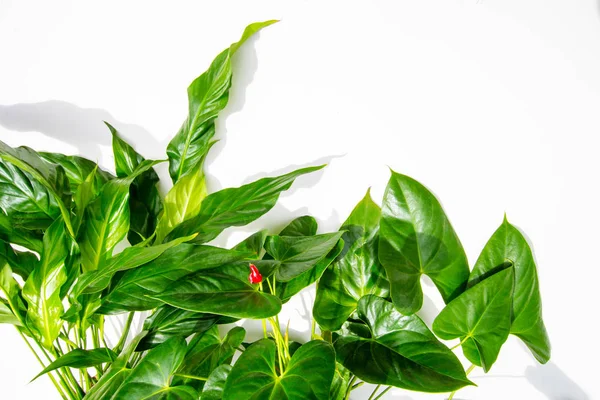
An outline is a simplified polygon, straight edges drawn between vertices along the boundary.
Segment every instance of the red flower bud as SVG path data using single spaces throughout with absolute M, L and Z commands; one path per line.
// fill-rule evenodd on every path
M 253 284 L 257 284 L 261 282 L 262 282 L 262 276 L 257 268 L 254 264 L 250 264 L 249 266 L 250 270 L 250 273 L 248 278 L 250 283 Z

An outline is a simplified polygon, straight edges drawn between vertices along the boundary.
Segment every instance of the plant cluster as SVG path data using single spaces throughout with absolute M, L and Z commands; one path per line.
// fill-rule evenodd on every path
M 231 57 L 253 33 L 276 21 L 248 25 L 240 41 L 225 49 L 188 88 L 189 115 L 166 149 L 173 186 L 163 198 L 157 189 L 156 161 L 144 159 L 107 123 L 113 138 L 115 173 L 108 172 L 86 158 L 10 147 L 0 141 L 0 322 L 13 324 L 43 366 L 39 376 L 47 374 L 64 399 L 167 399 L 238 400 L 242 399 L 347 400 L 351 391 L 365 382 L 379 385 L 371 397 L 380 398 L 390 386 L 422 392 L 453 392 L 472 383 L 455 353 L 438 339 L 457 339 L 467 360 L 489 372 L 509 334 L 518 336 L 542 364 L 550 359 L 550 346 L 542 318 L 536 267 L 528 241 L 506 219 L 489 240 L 471 271 L 460 241 L 436 197 L 417 181 L 392 171 L 380 208 L 367 193 L 337 232 L 317 234 L 317 221 L 308 215 L 296 219 L 276 235 L 261 230 L 230 249 L 206 245 L 227 228 L 246 225 L 269 211 L 297 177 L 319 170 L 322 166 L 300 169 L 281 176 L 269 177 L 235 188 L 207 193 L 203 163 L 214 141 L 216 117 L 226 105 L 232 81 Z M 277 318 L 283 304 L 307 286 L 317 283 L 312 340 L 303 344 L 291 340 Z M 431 329 L 416 315 L 423 303 L 421 275 L 430 277 L 447 305 L 436 318 Z M 218 326 L 249 318 L 263 321 L 264 338 L 253 343 L 245 342 L 245 329 L 235 325 L 222 337 Z M 119 342 L 109 345 L 104 331 L 106 315 L 128 314 Z M 127 340 L 135 313 L 149 311 L 143 330 Z M 131 246 L 115 255 L 115 246 L 126 238 Z

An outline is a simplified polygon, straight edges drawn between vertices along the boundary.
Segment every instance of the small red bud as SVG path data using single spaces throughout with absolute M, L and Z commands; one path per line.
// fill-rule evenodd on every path
M 257 268 L 254 264 L 250 264 L 249 266 L 250 270 L 250 273 L 248 278 L 250 283 L 253 284 L 257 284 L 261 282 L 262 282 L 262 276 Z

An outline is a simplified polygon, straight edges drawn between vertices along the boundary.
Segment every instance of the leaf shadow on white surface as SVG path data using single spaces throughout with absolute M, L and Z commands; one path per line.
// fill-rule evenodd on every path
M 568 376 L 552 361 L 544 365 L 529 366 L 525 371 L 525 376 L 529 383 L 546 396 L 550 400 L 589 400 L 590 398 L 581 387 Z
M 38 132 L 76 147 L 78 155 L 97 161 L 102 159 L 103 152 L 111 146 L 112 136 L 103 121 L 109 122 L 119 130 L 128 142 L 133 143 L 144 156 L 149 151 L 154 152 L 158 146 L 158 142 L 154 139 L 150 133 L 140 126 L 118 122 L 107 110 L 92 108 L 83 108 L 68 102 L 56 100 L 51 100 L 37 103 L 23 103 L 11 105 L 0 105 L 0 125 L 9 130 L 23 133 L 32 132 Z

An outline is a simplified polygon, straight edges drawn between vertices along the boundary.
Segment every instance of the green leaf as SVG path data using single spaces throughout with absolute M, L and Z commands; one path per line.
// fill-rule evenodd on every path
M 265 244 L 265 248 L 267 252 L 277 263 L 276 280 L 286 282 L 310 270 L 322 260 L 325 259 L 330 252 L 336 245 L 342 236 L 342 232 L 331 233 L 304 237 L 269 236 Z
M 193 275 L 188 276 L 175 282 L 162 292 L 150 297 L 173 306 L 191 311 L 223 315 L 236 318 L 246 318 L 261 319 L 277 315 L 281 309 L 281 301 L 273 295 L 259 291 L 258 285 L 250 284 L 248 278 L 249 272 L 248 263 L 240 263 L 209 270 L 204 270 Z
M 299 217 L 290 222 L 279 234 L 281 236 L 312 236 L 316 235 L 318 227 L 317 220 L 313 217 L 308 215 Z
M 6 305 L 10 310 L 12 315 L 19 321 L 19 325 L 24 326 L 25 324 L 25 313 L 26 309 L 20 296 L 21 292 L 20 286 L 14 277 L 10 266 L 6 259 L 0 255 L 0 289 L 3 293 L 6 301 Z M 15 316 L 14 310 L 17 314 Z M 4 302 L 0 303 L 4 305 Z
M 222 400 L 223 393 L 226 382 L 232 368 L 231 365 L 223 364 L 215 369 L 209 376 L 203 388 L 200 398 L 203 400 Z
M 104 185 L 100 194 L 86 209 L 84 222 L 81 231 L 81 237 L 80 241 L 82 257 L 82 266 L 84 271 L 92 271 L 102 267 L 111 256 L 114 248 L 125 236 L 129 230 L 130 212 L 128 203 L 129 199 L 129 186 L 136 177 L 145 172 L 161 161 L 147 161 L 141 163 L 134 172 L 126 178 L 114 179 Z
M 233 327 L 222 340 L 220 336 L 218 328 L 214 326 L 208 330 L 200 334 L 196 335 L 188 347 L 188 351 L 182 364 L 178 371 L 174 380 L 174 384 L 179 384 L 191 386 L 198 390 L 201 390 L 205 382 L 213 371 L 221 365 L 230 363 L 236 350 L 243 342 L 246 332 L 242 327 Z
M 514 268 L 509 266 L 470 288 L 447 305 L 436 318 L 433 325 L 433 330 L 440 338 L 448 340 L 460 337 L 465 357 L 474 364 L 483 367 L 487 373 L 497 358 L 500 350 L 507 338 L 510 330 L 511 304 L 514 287 Z
M 252 258 L 260 259 L 263 255 L 264 251 L 264 244 L 268 235 L 267 230 L 262 230 L 250 236 L 243 241 L 238 244 L 233 248 L 234 250 L 252 253 Z
M 238 42 L 233 44 L 217 56 L 207 71 L 193 81 L 188 88 L 189 109 L 187 118 L 179 131 L 169 144 L 167 148 L 170 174 L 174 184 L 183 176 L 193 170 L 201 161 L 208 150 L 215 131 L 214 122 L 219 113 L 227 105 L 232 77 L 231 58 L 236 51 L 248 38 L 261 29 L 277 21 L 267 21 L 249 25 Z
M 532 251 L 525 238 L 519 230 L 512 225 L 505 218 L 502 224 L 489 240 L 476 263 L 469 279 L 469 287 L 474 286 L 480 281 L 496 271 L 498 267 L 510 262 L 514 267 L 515 279 L 514 295 L 512 305 L 513 313 L 510 333 L 515 335 L 524 341 L 535 357 L 541 363 L 545 363 L 550 359 L 551 351 L 550 341 L 542 317 L 542 306 L 536 266 Z
M 182 338 L 173 338 L 151 350 L 130 373 L 116 392 L 110 399 L 115 400 L 148 399 L 166 399 L 197 400 L 199 395 L 191 388 L 183 386 L 171 386 L 171 379 L 183 361 L 186 351 L 186 341 Z
M 345 245 L 341 254 L 331 267 L 325 271 L 317 286 L 315 303 L 313 309 L 314 318 L 318 322 L 322 329 L 333 331 L 339 330 L 343 324 L 356 309 L 359 299 L 368 294 L 372 294 L 382 297 L 389 297 L 389 285 L 384 270 L 377 257 L 379 232 L 379 225 L 381 210 L 373 201 L 370 196 L 370 191 L 365 196 L 357 205 L 339 230 L 344 231 L 342 238 Z
M 416 315 L 406 316 L 399 313 L 390 302 L 373 295 L 367 295 L 358 302 L 358 316 L 369 328 L 371 337 L 343 336 L 335 340 L 336 359 L 360 379 L 368 383 L 388 385 L 421 392 L 449 392 L 471 384 L 466 375 L 460 362 L 453 353 L 434 336 L 420 318 Z
M 0 239 L 8 243 L 13 243 L 24 247 L 30 250 L 40 253 L 43 247 L 41 238 L 42 234 L 37 231 L 29 231 L 16 226 L 16 224 L 5 214 L 4 210 L 0 209 Z
M 70 206 L 70 192 L 69 183 L 63 168 L 55 164 L 49 163 L 45 161 L 33 150 L 27 147 L 23 147 L 13 148 L 0 141 L 0 158 L 9 163 L 26 173 L 30 174 L 37 182 L 44 186 L 60 210 L 69 233 L 74 237 L 74 232 L 71 224 L 69 208 Z
M 159 177 L 152 167 L 137 176 L 129 188 L 130 194 L 129 198 L 130 214 L 130 228 L 128 234 L 128 239 L 131 244 L 134 245 L 143 241 L 150 237 L 154 232 L 156 228 L 159 215 L 163 208 L 162 200 L 156 186 L 159 181 Z M 145 161 L 144 157 L 138 153 L 126 142 L 120 137 L 116 129 L 108 123 L 104 122 L 112 133 L 113 140 L 112 143 L 116 170 L 118 178 L 124 178 L 134 174 L 139 165 Z
M 58 336 L 63 322 L 60 318 L 64 311 L 60 294 L 61 287 L 67 280 L 67 269 L 65 265 L 70 249 L 63 220 L 59 218 L 49 227 L 44 236 L 42 253 L 39 267 L 33 270 L 25 283 L 22 293 L 23 297 L 28 303 L 27 316 L 27 325 L 37 339 L 46 349 L 53 350 L 53 343 Z
M 206 331 L 219 322 L 221 316 L 211 314 L 192 312 L 165 305 L 160 307 L 149 317 L 144 322 L 144 331 L 148 332 L 141 341 L 136 351 L 142 351 L 150 349 L 160 344 L 173 337 L 187 337 L 195 333 L 200 333 Z
M 93 169 L 90 173 L 81 183 L 77 188 L 74 194 L 73 199 L 75 203 L 75 217 L 74 224 L 78 233 L 80 228 L 84 218 L 85 210 L 92 201 L 97 198 L 105 182 L 102 182 L 97 179 L 98 169 Z
M 335 355 L 332 347 L 329 343 L 317 340 L 306 343 L 294 353 L 285 371 L 281 374 L 276 373 L 276 345 L 272 340 L 263 339 L 250 346 L 240 357 L 233 367 L 225 385 L 223 396 L 223 400 L 251 399 L 256 400 L 280 399 L 295 400 L 304 400 L 308 399 L 321 400 L 328 400 L 332 381 L 335 369 Z
M 114 361 L 118 357 L 112 350 L 105 348 L 97 348 L 92 350 L 75 349 L 58 358 L 49 365 L 41 372 L 32 379 L 32 381 L 43 375 L 59 368 L 66 367 L 81 369 L 95 366 Z
M 36 267 L 39 263 L 38 258 L 33 253 L 27 252 L 22 252 L 14 250 L 11 245 L 0 239 L 0 259 L 6 260 L 9 264 L 13 272 L 20 276 L 24 280 L 26 280 L 30 274 Z
M 330 391 L 329 400 L 347 400 L 347 394 L 349 387 L 349 383 L 351 379 L 352 375 L 348 369 L 344 368 L 341 364 L 336 362 L 336 368 Z
M 18 326 L 22 326 L 22 324 L 20 320 L 16 317 L 8 305 L 5 304 L 3 300 L 1 300 L 0 303 L 0 323 L 10 324 Z
M 160 257 L 137 268 L 125 272 L 107 295 L 103 297 L 102 307 L 97 312 L 104 314 L 114 314 L 126 311 L 141 311 L 151 309 L 160 305 L 161 301 L 152 298 L 163 291 L 172 283 L 186 276 L 198 271 L 212 269 L 246 258 L 250 254 L 210 246 L 186 244 L 184 243 L 166 250 Z M 180 281 L 188 281 L 187 277 Z
M 76 191 L 77 189 L 94 170 L 98 170 L 95 175 L 96 185 L 100 187 L 109 180 L 114 179 L 114 176 L 108 172 L 99 168 L 97 164 L 90 160 L 83 157 L 71 155 L 66 155 L 58 153 L 40 152 L 39 154 L 45 161 L 59 165 L 63 168 L 69 181 L 71 190 Z
M 430 277 L 440 292 L 445 302 L 448 303 L 465 289 L 469 274 L 468 262 L 463 248 L 459 240 L 436 197 L 417 181 L 393 171 L 384 195 L 380 228 L 379 259 L 386 271 L 390 284 L 391 297 L 397 309 L 404 314 L 413 314 L 421 308 L 423 299 L 420 277 L 424 274 Z
M 289 189 L 296 178 L 302 175 L 319 170 L 325 166 L 320 166 L 300 169 L 281 176 L 264 178 L 237 188 L 228 188 L 208 195 L 203 201 L 199 214 L 195 217 L 187 220 L 180 224 L 168 235 L 167 240 L 178 237 L 187 236 L 194 233 L 199 233 L 194 242 L 207 242 L 217 237 L 224 229 L 234 226 L 243 226 L 257 219 L 271 209 L 275 204 L 281 192 Z

